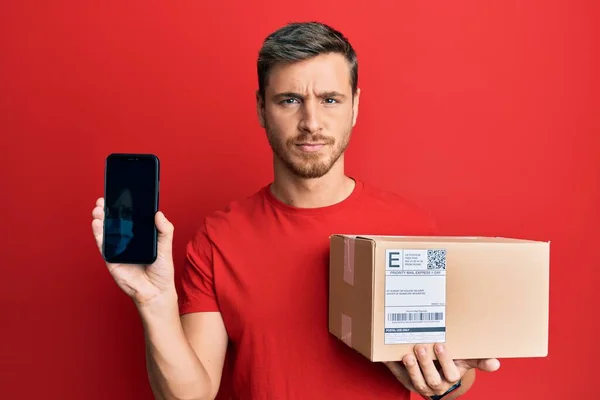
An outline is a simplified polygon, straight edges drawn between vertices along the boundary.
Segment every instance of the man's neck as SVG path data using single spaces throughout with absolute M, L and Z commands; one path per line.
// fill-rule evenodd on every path
M 354 180 L 345 175 L 343 171 L 343 164 L 333 167 L 327 174 L 322 177 L 313 179 L 306 179 L 300 178 L 288 172 L 288 171 L 276 173 L 274 181 L 270 188 L 273 195 L 281 201 L 289 205 L 300 208 L 313 208 L 329 206 L 340 202 L 347 198 L 353 192 L 355 185 Z

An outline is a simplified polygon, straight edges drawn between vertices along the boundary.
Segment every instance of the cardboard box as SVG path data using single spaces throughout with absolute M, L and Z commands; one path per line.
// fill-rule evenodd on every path
M 536 357 L 545 357 L 548 353 L 549 292 L 549 243 L 505 238 L 477 237 L 421 237 L 332 235 L 330 241 L 329 332 L 372 361 L 397 361 L 413 350 L 414 344 L 421 343 L 432 347 L 435 342 L 445 342 L 454 359 Z

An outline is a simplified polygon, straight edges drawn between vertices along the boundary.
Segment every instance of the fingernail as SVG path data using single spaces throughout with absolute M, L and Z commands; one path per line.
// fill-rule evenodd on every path
M 444 346 L 441 344 L 437 344 L 436 346 L 436 350 L 438 353 L 442 353 L 444 350 Z
M 425 355 L 426 353 L 426 351 L 424 347 L 419 347 L 417 350 L 417 352 L 421 355 Z
M 406 357 L 404 360 L 404 364 L 407 366 L 409 366 L 413 365 L 415 361 L 414 358 L 410 357 Z

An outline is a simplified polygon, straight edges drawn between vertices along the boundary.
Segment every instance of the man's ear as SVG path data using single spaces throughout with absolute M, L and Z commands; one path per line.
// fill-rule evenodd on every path
M 257 114 L 260 126 L 264 128 L 265 126 L 264 120 L 265 122 L 264 113 L 265 112 L 264 105 L 264 100 L 260 94 L 258 90 L 256 92 L 256 102 Z
M 361 92 L 360 88 L 357 88 L 356 92 L 353 97 L 353 117 L 352 126 L 353 128 L 356 124 L 357 119 L 358 115 L 359 107 L 360 91 Z

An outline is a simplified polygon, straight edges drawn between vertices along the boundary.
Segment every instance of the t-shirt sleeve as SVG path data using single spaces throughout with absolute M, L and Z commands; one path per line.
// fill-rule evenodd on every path
M 181 278 L 181 292 L 178 297 L 179 311 L 181 315 L 193 312 L 206 312 L 219 311 L 214 282 L 214 266 L 212 260 L 212 246 L 207 234 L 205 224 L 197 231 L 193 238 L 187 243 L 186 252 Z

